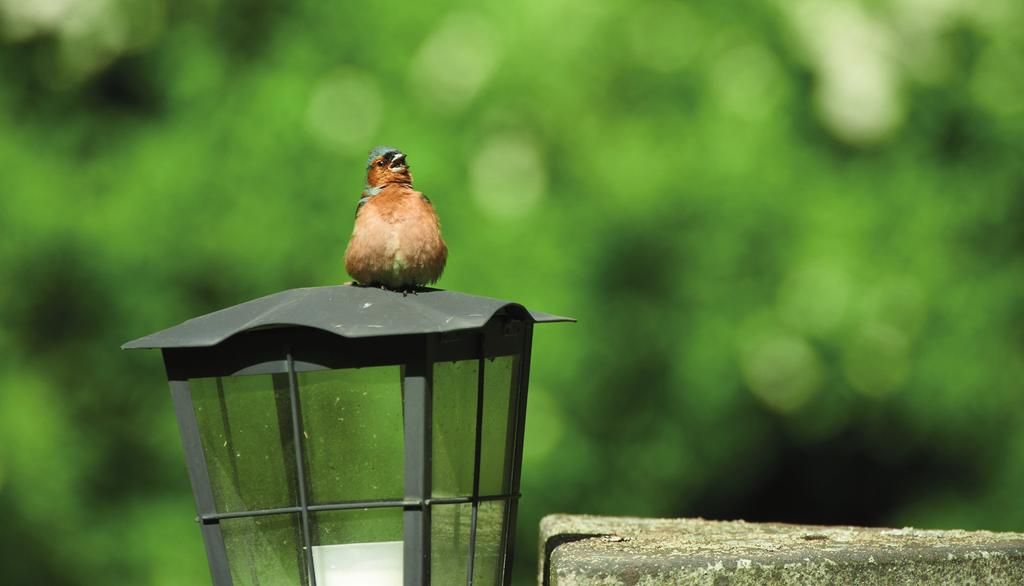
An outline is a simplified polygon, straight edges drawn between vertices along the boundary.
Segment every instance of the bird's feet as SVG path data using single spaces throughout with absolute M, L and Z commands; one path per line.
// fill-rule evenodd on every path
M 354 281 L 347 283 L 358 287 L 377 288 L 383 291 L 390 291 L 400 293 L 405 297 L 409 295 L 417 295 L 419 292 L 428 291 L 429 289 L 425 287 L 414 285 L 404 285 L 396 287 L 390 287 L 384 284 L 375 282 L 371 283 L 365 283 Z

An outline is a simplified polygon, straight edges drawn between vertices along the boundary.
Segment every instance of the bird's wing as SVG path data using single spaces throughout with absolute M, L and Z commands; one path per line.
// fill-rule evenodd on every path
M 369 200 L 371 196 L 364 195 L 358 202 L 356 207 L 355 216 L 358 217 L 359 213 L 362 208 Z

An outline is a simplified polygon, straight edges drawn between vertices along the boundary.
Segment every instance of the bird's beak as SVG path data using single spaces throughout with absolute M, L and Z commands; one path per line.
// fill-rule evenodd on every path
M 395 154 L 391 160 L 389 167 L 389 171 L 390 170 L 394 172 L 404 170 L 406 167 L 405 161 L 407 156 L 403 153 L 399 152 L 400 153 Z

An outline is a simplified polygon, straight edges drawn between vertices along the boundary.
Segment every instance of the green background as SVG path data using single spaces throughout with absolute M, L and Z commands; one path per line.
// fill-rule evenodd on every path
M 532 580 L 537 522 L 544 513 L 563 512 L 1024 530 L 1024 4 L 1016 0 L 838 0 L 708 2 L 553 0 L 514 2 L 351 3 L 303 0 L 0 0 L 0 565 L 6 585 L 203 584 L 208 576 L 160 359 L 155 352 L 120 352 L 120 343 L 206 312 L 282 289 L 344 282 L 343 255 L 370 147 L 383 142 L 406 150 L 418 187 L 437 205 L 451 253 L 442 288 L 519 301 L 531 308 L 578 317 L 578 325 L 537 328 L 519 526 L 518 584 Z

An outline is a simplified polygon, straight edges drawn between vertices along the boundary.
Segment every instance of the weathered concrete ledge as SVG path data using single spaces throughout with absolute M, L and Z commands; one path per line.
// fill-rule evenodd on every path
M 564 586 L 761 585 L 856 584 L 861 585 L 1024 584 L 1024 533 L 996 533 L 984 531 L 947 531 L 749 523 L 741 521 L 724 522 L 699 519 L 653 519 L 552 515 L 541 521 L 539 584 L 543 586 Z

